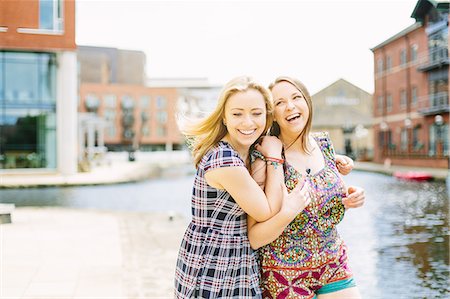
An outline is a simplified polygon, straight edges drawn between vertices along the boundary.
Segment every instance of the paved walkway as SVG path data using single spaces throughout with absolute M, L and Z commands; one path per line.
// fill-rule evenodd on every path
M 184 219 L 176 214 L 171 221 L 168 214 L 159 213 L 106 212 L 57 208 L 17 208 L 13 213 L 13 223 L 0 225 L 0 298 L 5 299 L 33 298 L 58 299 L 67 299 L 78 298 L 83 299 L 146 298 L 173 298 L 173 277 L 178 247 L 187 224 Z

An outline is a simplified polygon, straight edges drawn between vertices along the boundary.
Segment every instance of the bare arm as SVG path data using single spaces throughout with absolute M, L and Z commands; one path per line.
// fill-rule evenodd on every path
M 259 158 L 257 158 L 251 165 L 251 175 L 252 177 L 261 188 L 263 190 L 265 189 L 266 173 L 266 162 Z
M 280 211 L 274 216 L 263 222 L 258 222 L 253 218 L 249 216 L 247 219 L 248 229 L 248 235 L 251 247 L 257 249 L 265 245 L 270 243 L 280 236 L 286 227 L 296 216 L 299 213 L 309 204 L 310 200 L 309 196 L 305 196 L 306 192 L 306 187 L 300 190 L 298 186 L 288 194 L 286 188 L 283 183 L 281 190 L 282 190 L 282 206 Z
M 271 217 L 272 213 L 270 202 L 274 202 L 274 199 L 266 197 L 264 192 L 252 178 L 245 167 L 224 167 L 211 170 L 206 172 L 205 177 L 208 184 L 218 189 L 225 189 L 233 198 L 240 207 L 249 215 L 258 221 L 264 221 Z

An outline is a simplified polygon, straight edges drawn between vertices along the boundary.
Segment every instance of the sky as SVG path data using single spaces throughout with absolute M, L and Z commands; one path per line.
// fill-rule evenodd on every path
M 411 15 L 418 0 L 364 0 L 342 1 L 335 0 L 259 1 L 229 1 L 210 0 L 206 1 L 104 0 L 76 0 L 76 41 L 77 45 L 101 46 L 143 51 L 147 60 L 146 70 L 148 78 L 195 77 L 207 78 L 211 84 L 221 85 L 238 75 L 249 75 L 267 86 L 276 76 L 287 75 L 301 79 L 313 94 L 342 78 L 372 94 L 374 89 L 373 74 L 373 53 L 370 49 L 416 22 Z

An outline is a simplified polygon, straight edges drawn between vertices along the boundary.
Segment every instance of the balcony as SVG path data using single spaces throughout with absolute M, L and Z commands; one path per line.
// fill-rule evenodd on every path
M 434 94 L 430 94 L 428 97 L 429 103 L 428 101 L 429 106 L 421 109 L 419 109 L 419 114 L 420 113 L 425 116 L 438 114 L 448 112 L 450 111 L 449 107 L 449 103 L 448 92 L 441 92 Z
M 448 47 L 436 47 L 429 49 L 429 51 L 428 56 L 423 63 L 421 63 L 417 69 L 419 71 L 425 72 L 430 70 L 444 66 L 449 64 L 448 51 Z

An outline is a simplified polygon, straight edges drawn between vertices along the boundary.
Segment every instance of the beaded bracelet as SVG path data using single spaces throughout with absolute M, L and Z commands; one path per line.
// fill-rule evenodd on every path
M 285 160 L 271 157 L 265 157 L 266 163 L 270 165 L 274 166 L 274 170 L 275 168 L 276 170 L 278 165 L 281 165 L 285 162 L 283 161 Z

